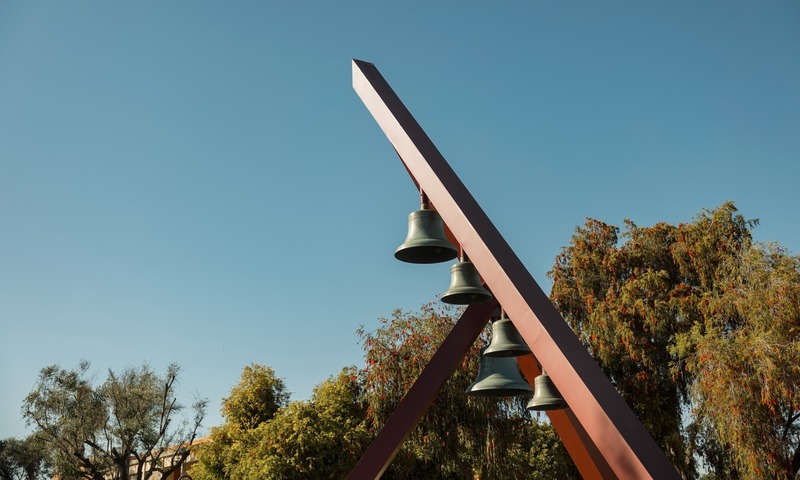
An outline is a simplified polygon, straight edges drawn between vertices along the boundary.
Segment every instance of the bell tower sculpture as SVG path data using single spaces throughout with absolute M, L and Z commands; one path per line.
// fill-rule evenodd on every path
M 460 245 L 494 297 L 491 301 L 469 305 L 454 327 L 358 462 L 348 478 L 354 480 L 379 479 L 408 434 L 433 400 L 439 389 L 479 335 L 499 303 L 532 353 L 515 358 L 527 380 L 536 379 L 546 370 L 549 375 L 536 380 L 536 388 L 547 382 L 548 398 L 541 398 L 540 410 L 546 410 L 551 422 L 584 479 L 680 479 L 678 472 L 610 382 L 438 150 L 374 65 L 360 60 L 352 60 L 353 87 L 388 139 L 420 192 L 424 192 L 422 212 L 435 210 L 442 218 L 449 243 Z M 557 392 L 570 408 L 550 410 Z M 449 260 L 458 254 L 448 249 Z

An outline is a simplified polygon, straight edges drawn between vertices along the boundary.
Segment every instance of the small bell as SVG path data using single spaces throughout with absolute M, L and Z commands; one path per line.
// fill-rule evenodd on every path
M 567 403 L 560 394 L 547 373 L 542 369 L 542 374 L 536 377 L 535 382 L 535 391 L 533 399 L 527 405 L 527 410 L 538 411 L 543 411 L 561 409 L 567 408 Z
M 480 275 L 474 265 L 469 260 L 466 254 L 462 254 L 461 261 L 451 266 L 451 283 L 449 289 L 441 296 L 441 301 L 449 304 L 464 305 L 468 305 L 486 302 L 493 298 L 491 293 L 483 287 L 480 279 Z
M 429 208 L 427 197 L 421 192 L 421 209 L 410 214 L 408 218 L 408 232 L 406 240 L 395 251 L 395 258 L 404 262 L 422 264 L 437 263 L 450 260 L 458 256 L 458 249 L 451 243 L 447 239 L 444 232 L 444 224 L 438 212 Z
M 515 357 L 530 354 L 531 350 L 524 341 L 512 322 L 503 310 L 501 318 L 492 322 L 492 335 L 490 344 L 484 354 L 491 357 Z
M 466 390 L 467 395 L 479 397 L 503 397 L 526 396 L 531 395 L 533 391 L 530 386 L 521 375 L 519 368 L 515 359 L 510 357 L 502 358 L 487 357 L 483 354 L 487 347 L 483 347 L 481 351 L 479 367 L 477 378 Z

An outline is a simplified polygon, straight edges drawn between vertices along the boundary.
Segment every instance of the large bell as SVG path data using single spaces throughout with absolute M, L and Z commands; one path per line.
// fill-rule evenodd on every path
M 525 396 L 531 395 L 533 391 L 530 386 L 521 375 L 516 359 L 508 357 L 504 358 L 488 357 L 483 354 L 487 347 L 483 347 L 481 351 L 479 367 L 477 378 L 466 390 L 467 395 L 479 397 L 502 397 Z
M 492 294 L 483 287 L 478 271 L 465 255 L 463 255 L 461 261 L 455 264 L 451 268 L 451 283 L 449 289 L 441 296 L 441 301 L 449 304 L 466 305 L 481 303 L 488 301 L 492 299 Z
M 542 369 L 542 374 L 536 377 L 535 382 L 535 391 L 534 396 L 527 406 L 527 410 L 540 411 L 562 409 L 567 407 L 567 403 L 560 394 L 547 373 Z
M 422 209 L 411 213 L 408 218 L 408 234 L 406 239 L 397 249 L 394 254 L 397 259 L 405 262 L 421 264 L 437 263 L 450 260 L 458 256 L 458 249 L 446 239 L 443 222 L 437 211 L 429 209 L 423 202 Z
M 503 310 L 500 319 L 495 320 L 492 324 L 492 335 L 490 343 L 484 354 L 491 357 L 515 357 L 530 354 L 531 350 L 524 341 L 512 322 Z

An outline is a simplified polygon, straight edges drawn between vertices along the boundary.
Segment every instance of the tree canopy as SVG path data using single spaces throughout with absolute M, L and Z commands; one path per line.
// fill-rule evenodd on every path
M 196 480 L 242 478 L 240 472 L 253 457 L 247 453 L 256 446 L 257 438 L 253 433 L 262 424 L 272 419 L 277 411 L 286 405 L 289 399 L 283 379 L 277 377 L 273 369 L 264 365 L 252 364 L 244 367 L 239 382 L 232 388 L 230 396 L 222 400 L 222 412 L 224 423 L 211 429 L 210 441 L 198 448 L 196 454 L 198 465 L 193 468 L 192 475 Z
M 365 409 L 361 397 L 361 388 L 353 369 L 347 368 L 316 387 L 310 401 L 296 401 L 279 410 L 271 421 L 263 423 L 253 434 L 258 440 L 251 452 L 253 461 L 247 462 L 235 478 L 275 480 L 300 480 L 310 478 L 345 478 L 357 460 L 370 437 L 364 424 Z
M 700 213 L 692 222 L 673 225 L 663 223 L 641 228 L 628 220 L 620 239 L 620 228 L 589 218 L 563 249 L 550 273 L 553 283 L 551 299 L 632 408 L 686 478 L 697 475 L 697 460 L 722 478 L 794 478 L 800 467 L 800 370 L 800 260 L 775 244 L 759 244 L 752 241 L 752 229 L 758 222 L 745 220 L 731 202 Z
M 51 478 L 51 471 L 44 444 L 36 437 L 32 435 L 22 440 L 13 438 L 0 440 L 0 480 L 38 480 Z
M 200 399 L 193 404 L 193 419 L 182 419 L 178 416 L 184 407 L 176 400 L 175 383 L 181 369 L 175 364 L 170 365 L 164 375 L 158 375 L 147 364 L 139 368 L 128 368 L 119 373 L 109 370 L 107 380 L 97 387 L 87 378 L 88 362 L 82 362 L 76 370 L 66 370 L 56 364 L 42 369 L 34 389 L 23 402 L 23 414 L 29 424 L 34 427 L 34 436 L 44 444 L 56 474 L 63 478 L 80 478 L 96 480 L 109 478 L 145 480 L 157 473 L 164 477 L 179 469 L 188 456 L 204 416 L 206 401 Z
M 344 478 L 354 464 L 369 437 L 364 423 L 365 411 L 358 377 L 354 369 L 348 367 L 316 387 L 310 400 L 288 402 L 289 397 L 282 379 L 276 377 L 273 369 L 260 365 L 252 365 L 245 368 L 240 382 L 232 388 L 231 396 L 223 400 L 224 425 L 212 429 L 211 440 L 198 451 L 199 465 L 191 471 L 194 480 Z
M 477 374 L 480 349 L 488 338 L 488 329 L 473 346 L 442 388 L 387 470 L 384 478 L 460 478 L 464 479 L 487 478 L 495 479 L 532 478 L 578 478 L 577 471 L 550 425 L 538 422 L 526 409 L 527 399 L 502 399 L 476 398 L 465 395 L 465 391 Z M 382 318 L 377 331 L 367 332 L 363 328 L 358 331 L 365 353 L 366 365 L 362 373 L 368 407 L 367 413 L 370 427 L 377 432 L 411 386 L 452 328 L 460 313 L 459 309 L 439 304 L 428 304 L 418 312 L 404 312 L 397 310 L 388 318 Z
M 730 202 L 712 210 L 703 210 L 690 222 L 673 225 L 662 222 L 646 228 L 626 220 L 624 229 L 589 218 L 563 249 L 549 274 L 553 281 L 551 299 L 600 366 L 685 478 L 748 478 L 796 479 L 800 464 L 800 261 L 777 244 L 754 243 L 751 232 L 758 222 L 746 220 Z M 344 476 L 388 418 L 451 329 L 460 310 L 431 303 L 417 312 L 395 311 L 372 332 L 362 328 L 357 332 L 365 354 L 364 369 L 347 368 L 318 387 L 311 400 L 289 402 L 282 383 L 267 369 L 263 388 L 250 385 L 245 374 L 225 404 L 226 423 L 213 431 L 214 442 L 202 451 L 197 480 L 240 478 L 327 478 Z M 388 479 L 437 478 L 449 479 L 578 478 L 578 473 L 550 425 L 526 413 L 525 401 L 470 398 L 463 393 L 477 373 L 480 346 L 488 339 L 487 330 L 454 371 L 383 475 Z
M 232 424 L 241 429 L 252 429 L 264 422 L 271 419 L 279 409 L 287 404 L 290 396 L 286 389 L 283 379 L 277 377 L 274 371 L 270 367 L 255 364 L 244 367 L 239 383 L 232 388 L 230 396 L 223 400 L 223 416 L 226 422 Z
M 317 386 L 310 400 L 288 402 L 283 383 L 269 367 L 254 365 L 247 368 L 224 403 L 225 424 L 212 429 L 211 441 L 201 446 L 196 453 L 200 463 L 191 471 L 194 480 L 345 478 L 455 323 L 458 310 L 446 307 L 438 311 L 430 305 L 415 313 L 395 312 L 390 319 L 380 319 L 380 327 L 374 332 L 358 331 L 366 357 L 365 368 L 347 367 Z M 383 476 L 388 479 L 449 478 L 453 479 L 578 478 L 577 473 L 551 426 L 537 421 L 525 409 L 525 400 L 501 401 L 468 398 L 464 391 L 477 373 L 477 344 L 448 382 Z M 238 405 L 255 405 L 245 417 L 259 421 L 241 421 Z

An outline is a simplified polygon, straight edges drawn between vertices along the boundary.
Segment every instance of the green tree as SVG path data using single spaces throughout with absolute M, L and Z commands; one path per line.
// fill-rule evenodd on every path
M 264 423 L 272 419 L 278 410 L 288 404 L 289 396 L 284 381 L 276 375 L 272 368 L 257 364 L 251 364 L 243 369 L 239 382 L 232 388 L 230 396 L 223 399 L 222 413 L 225 424 L 211 429 L 210 441 L 202 445 L 197 451 L 198 465 L 193 468 L 192 475 L 195 480 L 217 480 L 241 478 L 234 474 L 245 466 L 239 465 L 250 460 L 245 453 L 256 446 L 258 439 L 254 432 Z
M 37 437 L 31 435 L 22 440 L 11 438 L 0 440 L 0 480 L 33 480 L 48 479 L 52 476 L 44 445 Z
M 391 320 L 383 319 L 382 327 L 372 333 L 359 331 L 367 356 L 367 366 L 363 371 L 350 366 L 316 387 L 310 400 L 288 402 L 283 383 L 269 367 L 249 366 L 223 405 L 224 424 L 212 429 L 211 441 L 201 445 L 196 454 L 199 461 L 192 471 L 194 480 L 236 480 L 343 478 L 348 474 L 386 418 L 391 412 L 454 324 L 454 309 L 436 313 L 429 307 L 418 315 L 395 314 Z M 476 374 L 478 349 L 476 345 L 416 429 L 383 478 L 476 478 L 489 479 L 534 478 L 579 478 L 576 470 L 550 425 L 533 419 L 525 409 L 525 401 L 495 401 L 484 399 L 469 399 L 463 392 Z
M 477 374 L 479 350 L 488 335 L 484 334 L 452 374 L 396 456 L 386 473 L 385 478 L 439 478 L 486 479 L 529 478 L 535 472 L 541 478 L 577 478 L 577 472 L 549 424 L 541 424 L 525 410 L 527 399 L 501 400 L 467 397 L 464 392 Z M 416 379 L 454 325 L 457 309 L 430 304 L 417 313 L 394 312 L 390 318 L 381 318 L 379 329 L 367 333 L 363 328 L 358 331 L 366 356 L 366 367 L 362 373 L 368 405 L 367 413 L 370 428 L 377 432 Z
M 720 478 L 794 478 L 800 464 L 798 429 L 800 336 L 798 260 L 776 245 L 754 244 L 750 231 L 758 222 L 745 220 L 729 202 L 714 210 L 701 212 L 692 222 L 673 225 L 661 223 L 645 228 L 628 221 L 620 243 L 619 228 L 589 218 L 559 255 L 550 276 L 554 280 L 551 299 L 656 440 L 686 478 L 696 476 L 698 458 Z
M 199 463 L 191 472 L 195 480 L 243 479 L 264 480 L 277 479 L 344 478 L 351 469 L 370 437 L 365 424 L 366 405 L 363 400 L 363 391 L 355 368 L 347 368 L 316 387 L 310 400 L 287 403 L 289 397 L 284 391 L 283 381 L 277 378 L 269 367 L 254 366 L 247 367 L 240 383 L 234 387 L 224 406 L 225 424 L 212 430 L 211 441 L 203 445 L 198 454 Z M 233 405 L 259 406 L 247 409 L 246 419 L 259 418 L 260 422 L 241 421 L 240 410 Z M 252 401 L 258 397 L 265 401 Z M 260 390 L 262 395 L 253 395 Z
M 194 418 L 190 420 L 177 418 L 182 409 L 175 396 L 175 385 L 180 369 L 176 364 L 170 365 L 164 375 L 158 375 L 147 365 L 138 368 L 129 368 L 118 374 L 109 370 L 107 380 L 101 385 L 95 386 L 85 377 L 90 365 L 84 360 L 76 370 L 66 370 L 54 365 L 42 369 L 34 389 L 23 402 L 23 414 L 29 424 L 35 427 L 34 435 L 44 443 L 56 473 L 64 479 L 80 478 L 98 480 L 110 477 L 117 479 L 147 479 L 158 473 L 164 477 L 179 469 L 188 456 L 205 413 L 205 401 L 199 399 L 193 406 Z
M 347 368 L 316 387 L 310 401 L 296 401 L 279 410 L 272 420 L 261 425 L 253 435 L 258 438 L 258 445 L 247 453 L 255 460 L 247 462 L 236 477 L 246 479 L 280 480 L 317 478 L 322 479 L 346 477 L 352 468 L 371 437 L 365 423 L 366 406 L 363 401 L 362 389 L 354 368 Z
M 223 400 L 223 414 L 225 421 L 243 429 L 252 429 L 264 422 L 273 418 L 278 409 L 286 405 L 289 400 L 290 396 L 286 389 L 283 379 L 277 377 L 271 367 L 255 364 L 245 367 L 241 376 L 240 382 L 232 388 L 230 396 Z

